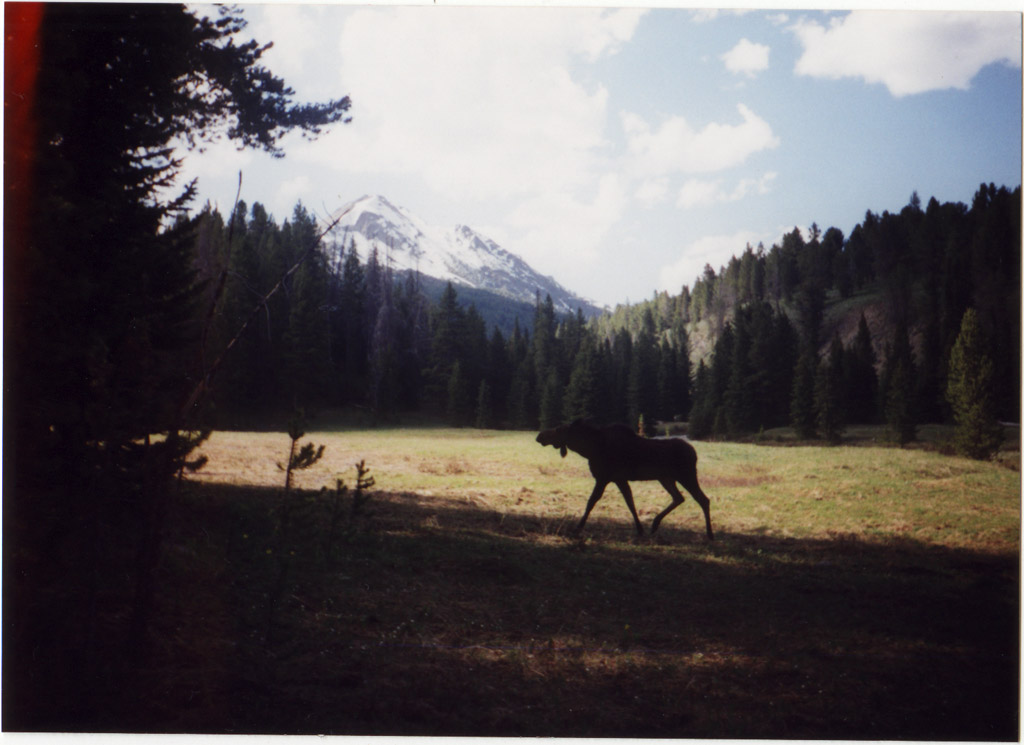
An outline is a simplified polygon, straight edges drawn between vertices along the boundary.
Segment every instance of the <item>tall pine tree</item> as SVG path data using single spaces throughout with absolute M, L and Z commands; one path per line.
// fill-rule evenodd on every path
M 817 421 L 814 400 L 815 377 L 817 368 L 815 355 L 806 347 L 798 359 L 793 378 L 790 409 L 790 420 L 797 437 L 801 439 L 810 439 L 816 436 L 817 432 L 816 425 Z
M 51 592 L 41 574 L 25 585 L 38 597 L 18 597 L 18 607 L 35 615 L 24 620 L 23 649 L 47 649 L 46 660 L 13 659 L 20 701 L 79 702 L 75 712 L 58 720 L 72 730 L 91 726 L 93 678 L 143 661 L 171 477 L 180 471 L 204 423 L 204 395 L 216 371 L 210 361 L 222 350 L 206 348 L 211 304 L 221 297 L 223 272 L 212 278 L 214 294 L 204 296 L 193 265 L 196 222 L 183 218 L 196 184 L 179 185 L 182 148 L 221 137 L 280 156 L 279 139 L 296 128 L 312 136 L 346 116 L 348 98 L 315 105 L 295 105 L 293 90 L 261 64 L 267 45 L 235 42 L 245 25 L 239 9 L 222 7 L 214 20 L 182 5 L 57 3 L 34 6 L 36 26 L 5 26 L 8 39 L 19 34 L 38 55 L 34 89 L 5 89 L 6 100 L 32 102 L 28 129 L 11 136 L 28 150 L 15 159 L 26 168 L 4 184 L 13 198 L 4 214 L 18 217 L 5 225 L 5 270 L 19 278 L 7 300 L 5 374 L 10 428 L 5 435 L 16 490 L 5 494 L 4 517 L 37 528 L 31 535 L 49 536 L 46 544 L 19 543 L 18 557 L 46 556 L 69 573 L 61 579 L 77 588 L 74 598 Z M 4 711 L 5 724 L 18 729 L 25 711 Z M 131 597 L 131 607 L 116 608 L 116 597 Z M 113 622 L 99 623 L 100 607 Z M 32 561 L 11 573 L 32 569 Z
M 862 313 L 859 320 L 857 333 L 851 346 L 843 357 L 845 370 L 844 375 L 844 386 L 846 393 L 846 406 L 850 423 L 869 424 L 877 421 L 877 393 L 878 383 L 875 368 L 876 356 L 873 349 L 870 331 L 864 314 Z
M 603 402 L 600 396 L 600 359 L 594 347 L 594 340 L 590 333 L 586 333 L 583 337 L 579 353 L 576 355 L 563 403 L 563 421 L 572 421 L 576 419 L 600 418 Z
M 885 421 L 898 443 L 903 445 L 916 439 L 918 421 L 915 396 L 917 390 L 916 377 L 916 366 L 906 325 L 899 325 L 893 342 L 888 347 L 879 388 L 882 409 Z
M 951 353 L 947 392 L 947 398 L 952 408 L 956 427 L 954 441 L 957 451 L 971 458 L 982 459 L 990 457 L 998 448 L 1002 440 L 1002 429 L 997 422 L 994 412 L 993 365 L 976 312 L 973 308 L 969 308 L 964 315 L 960 331 Z
M 837 334 L 831 342 L 828 355 L 819 365 L 815 382 L 814 401 L 816 412 L 816 422 L 821 435 L 830 442 L 835 443 L 839 442 L 845 429 L 846 416 L 843 384 L 844 350 Z

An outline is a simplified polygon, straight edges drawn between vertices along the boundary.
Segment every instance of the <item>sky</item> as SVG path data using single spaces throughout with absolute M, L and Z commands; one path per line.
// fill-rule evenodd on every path
M 290 134 L 282 143 L 287 155 L 281 160 L 220 143 L 186 156 L 183 178 L 199 177 L 199 208 L 208 200 L 225 213 L 231 210 L 242 171 L 242 200 L 262 203 L 280 224 L 299 202 L 321 218 L 365 194 L 380 194 L 435 226 L 469 225 L 583 297 L 606 306 L 645 300 L 661 289 L 677 294 L 710 264 L 716 270 L 749 245 L 769 248 L 794 228 L 839 228 L 847 237 L 867 212 L 900 211 L 916 190 L 921 200 L 968 203 L 982 182 L 1015 188 L 1021 181 L 1021 14 L 1015 11 L 895 10 L 690 10 L 685 8 L 291 4 L 240 5 L 249 23 L 242 36 L 275 43 L 263 63 L 293 87 L 300 102 L 352 97 L 351 120 L 311 142 Z

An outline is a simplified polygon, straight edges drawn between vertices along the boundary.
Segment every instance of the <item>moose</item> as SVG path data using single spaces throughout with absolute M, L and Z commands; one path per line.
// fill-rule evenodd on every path
M 704 512 L 708 540 L 714 539 L 710 516 L 710 500 L 699 487 L 696 469 L 697 453 L 686 440 L 674 438 L 657 440 L 642 438 L 623 424 L 600 426 L 578 419 L 569 424 L 541 431 L 535 440 L 542 445 L 559 449 L 563 458 L 572 450 L 588 460 L 590 470 L 595 479 L 595 485 L 576 531 L 581 532 L 591 512 L 610 482 L 617 485 L 634 520 L 638 536 L 644 532 L 635 507 L 629 481 L 644 480 L 658 480 L 672 497 L 672 503 L 654 518 L 651 530 L 653 536 L 662 520 L 685 500 L 675 483 L 679 482 L 692 495 Z

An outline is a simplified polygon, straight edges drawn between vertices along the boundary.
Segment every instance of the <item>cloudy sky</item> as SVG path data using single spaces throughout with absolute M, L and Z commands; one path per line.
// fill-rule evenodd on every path
M 748 244 L 769 246 L 794 227 L 837 227 L 847 235 L 868 211 L 901 210 L 915 189 L 923 200 L 968 202 L 981 182 L 1016 187 L 1021 181 L 1021 17 L 1018 12 L 702 11 L 685 9 L 303 5 L 242 5 L 249 24 L 243 35 L 274 43 L 264 62 L 292 85 L 301 101 L 352 96 L 352 121 L 311 143 L 297 138 L 285 140 L 286 158 L 278 160 L 220 145 L 187 159 L 186 176 L 199 176 L 200 196 L 229 212 L 241 169 L 245 201 L 262 203 L 281 222 L 299 200 L 321 217 L 363 194 L 381 194 L 435 225 L 468 224 L 579 294 L 605 305 L 642 300 L 661 288 L 676 294 L 710 263 L 716 269 Z

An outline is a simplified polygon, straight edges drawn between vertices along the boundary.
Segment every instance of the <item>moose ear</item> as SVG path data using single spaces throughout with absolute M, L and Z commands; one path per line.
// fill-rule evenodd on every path
M 560 449 L 561 455 L 564 459 L 567 455 L 567 450 L 566 446 L 562 445 Z

